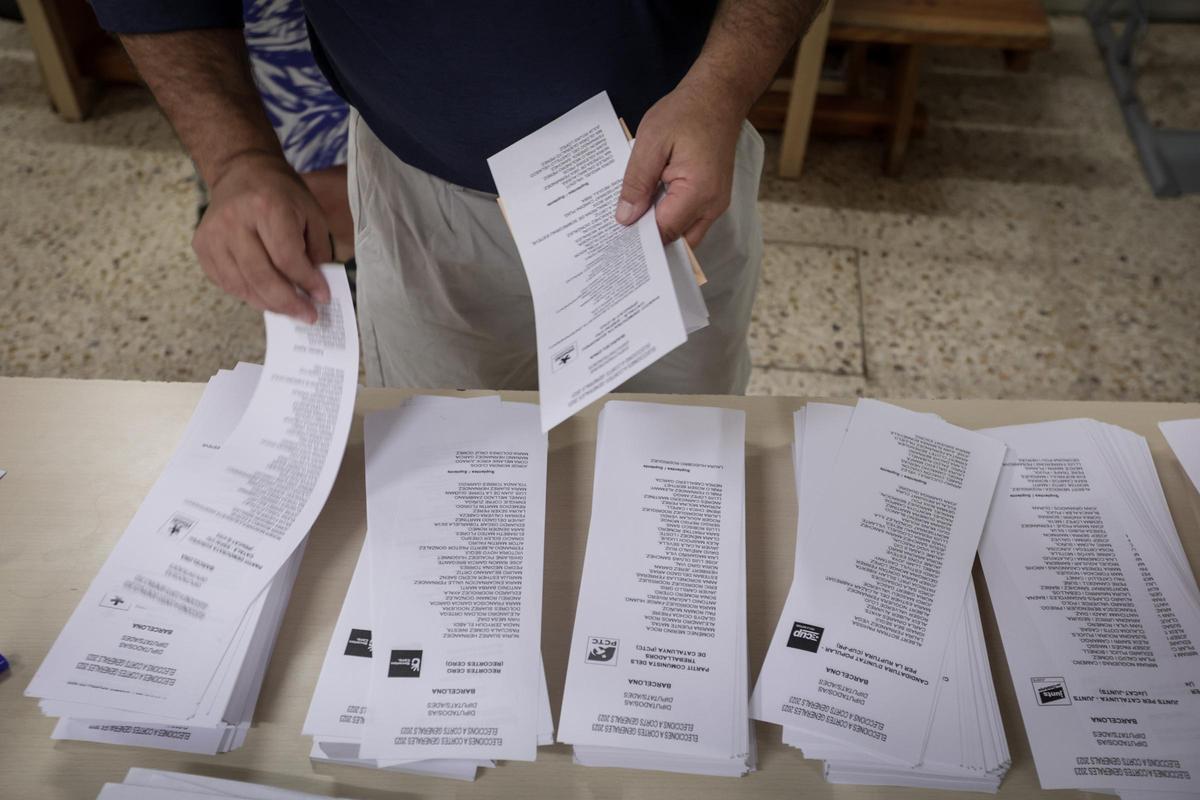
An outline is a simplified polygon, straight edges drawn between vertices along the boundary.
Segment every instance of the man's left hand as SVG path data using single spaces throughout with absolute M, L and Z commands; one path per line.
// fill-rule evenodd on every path
M 646 112 L 637 130 L 635 143 L 627 167 L 616 213 L 617 221 L 625 225 L 632 224 L 647 211 L 657 195 L 660 182 L 667 184 L 667 193 L 656 206 L 657 223 L 663 242 L 668 243 L 682 236 L 693 247 L 699 244 L 713 223 L 729 206 L 737 142 L 745 110 L 718 87 L 686 78 L 676 89 L 666 95 Z

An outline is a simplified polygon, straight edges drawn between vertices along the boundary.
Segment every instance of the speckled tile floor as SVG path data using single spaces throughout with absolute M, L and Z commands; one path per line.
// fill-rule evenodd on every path
M 1005 73 L 995 52 L 932 51 L 919 88 L 932 120 L 926 136 L 913 142 L 904 176 L 897 180 L 881 177 L 879 142 L 813 141 L 802 181 L 774 178 L 777 141 L 768 136 L 768 163 L 760 201 L 767 243 L 762 285 L 751 332 L 752 392 L 834 396 L 1010 397 L 1188 400 L 1200 398 L 1200 196 L 1156 201 L 1147 188 L 1087 29 L 1078 19 L 1057 18 L 1053 51 L 1036 56 L 1029 74 Z M 0 374 L 198 381 L 237 360 L 260 360 L 263 346 L 259 316 L 206 283 L 189 249 L 196 199 L 190 163 L 144 91 L 128 88 L 108 91 L 90 123 L 64 124 L 49 110 L 23 28 L 0 22 L 0 305 Z M 1200 129 L 1200 82 L 1184 77 L 1200 75 L 1200 26 L 1154 26 L 1139 52 L 1142 94 L 1156 123 Z

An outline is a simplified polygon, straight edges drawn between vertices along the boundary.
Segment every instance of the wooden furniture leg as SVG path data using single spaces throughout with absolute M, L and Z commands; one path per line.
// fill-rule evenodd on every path
M 848 48 L 846 74 L 846 92 L 849 96 L 856 97 L 864 96 L 865 91 L 865 82 L 868 63 L 868 42 L 851 42 Z
M 890 176 L 896 176 L 901 172 L 912 129 L 920 65 L 924 47 L 920 45 L 898 45 L 897 50 L 897 60 L 894 66 L 890 100 L 892 111 L 892 126 L 889 132 L 885 151 L 884 172 Z
M 18 5 L 24 19 L 52 104 L 60 115 L 68 121 L 81 121 L 90 110 L 94 87 L 81 73 L 57 7 L 54 0 L 18 0 Z
M 797 54 L 783 130 L 779 171 L 781 177 L 796 178 L 800 175 L 805 155 L 828 34 L 835 0 L 827 0 L 824 9 L 819 13 L 797 49 Z

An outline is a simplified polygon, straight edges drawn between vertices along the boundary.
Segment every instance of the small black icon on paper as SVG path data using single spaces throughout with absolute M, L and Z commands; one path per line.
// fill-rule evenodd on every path
M 818 651 L 824 629 L 823 627 L 795 621 L 786 643 L 788 647 L 814 653 Z
M 1065 681 L 1062 677 L 1035 677 L 1031 680 L 1038 706 L 1068 706 L 1072 704 L 1071 698 L 1066 686 Z
M 347 642 L 344 654 L 348 656 L 371 657 L 373 649 L 372 644 L 372 631 L 365 629 L 351 629 Z
M 129 601 L 123 594 L 115 593 L 111 593 L 105 595 L 99 605 L 105 608 L 109 608 L 115 610 L 124 611 L 128 609 L 130 605 Z
M 586 662 L 596 664 L 615 665 L 619 641 L 618 639 L 607 637 L 589 637 L 587 647 Z
M 420 677 L 423 654 L 423 650 L 392 650 L 389 660 L 388 673 L 388 678 L 403 677 Z
M 556 372 L 575 359 L 577 352 L 575 344 L 572 344 L 554 353 L 552 360 L 552 372 Z
M 179 513 L 174 513 L 168 519 L 159 529 L 159 533 L 170 538 L 177 538 L 189 532 L 196 526 L 197 522 L 195 519 Z

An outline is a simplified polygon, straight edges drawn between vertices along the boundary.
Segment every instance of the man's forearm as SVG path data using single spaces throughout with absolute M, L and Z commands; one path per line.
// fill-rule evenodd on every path
M 722 0 L 716 13 L 702 52 L 685 78 L 685 82 L 701 82 L 716 90 L 729 101 L 740 116 L 745 116 L 753 104 L 769 86 L 786 54 L 799 37 L 805 34 L 827 0 Z
M 283 158 L 282 150 L 267 117 L 251 75 L 244 39 L 240 30 L 219 28 L 121 36 L 123 44 L 208 184 L 214 186 L 235 159 L 246 154 Z

